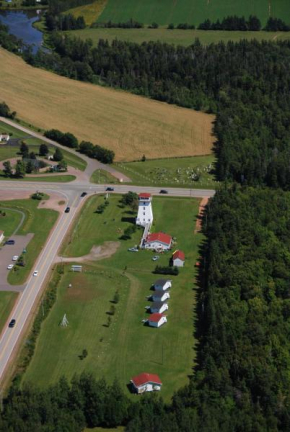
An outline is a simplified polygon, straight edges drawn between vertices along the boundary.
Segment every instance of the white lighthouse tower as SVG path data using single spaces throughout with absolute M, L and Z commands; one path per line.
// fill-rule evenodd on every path
M 153 222 L 152 200 L 152 197 L 150 193 L 140 193 L 138 197 L 139 202 L 138 209 L 138 214 L 136 220 L 136 224 L 144 227 L 151 226 Z

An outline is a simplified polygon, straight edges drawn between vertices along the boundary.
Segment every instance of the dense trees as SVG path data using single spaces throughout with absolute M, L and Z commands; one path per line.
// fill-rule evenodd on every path
M 109 164 L 113 163 L 115 155 L 114 151 L 110 150 L 107 149 L 98 145 L 95 145 L 90 142 L 82 141 L 79 147 L 80 154 L 81 153 L 85 154 L 88 156 L 96 159 L 103 163 L 108 164 Z
M 8 118 L 14 119 L 16 115 L 16 112 L 11 112 L 10 108 L 9 107 L 5 102 L 1 102 L 0 105 L 0 116 Z M 0 36 L 0 42 L 1 40 L 1 34 Z
M 63 145 L 64 146 L 71 148 L 77 149 L 78 147 L 78 141 L 76 137 L 72 134 L 68 132 L 67 133 L 63 133 L 60 131 L 55 129 L 51 129 L 44 132 L 44 136 Z
M 259 19 L 255 16 L 249 16 L 248 20 L 245 19 L 245 17 L 232 16 L 228 16 L 221 21 L 219 20 L 213 23 L 208 19 L 199 25 L 198 29 L 203 30 L 216 30 L 239 31 L 257 31 L 261 30 L 261 23 Z
M 269 31 L 290 31 L 290 26 L 288 25 L 282 20 L 278 18 L 274 18 L 270 17 L 267 22 L 266 26 L 265 26 L 264 30 Z

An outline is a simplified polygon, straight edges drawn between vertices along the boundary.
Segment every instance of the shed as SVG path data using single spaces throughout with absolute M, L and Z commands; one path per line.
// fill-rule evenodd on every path
M 180 250 L 177 250 L 173 253 L 172 258 L 172 262 L 173 266 L 179 267 L 183 267 L 184 266 L 185 258 L 184 252 Z
M 132 378 L 131 381 L 134 391 L 139 394 L 146 392 L 156 391 L 160 391 L 161 389 L 162 383 L 158 375 L 147 373 L 142 373 Z

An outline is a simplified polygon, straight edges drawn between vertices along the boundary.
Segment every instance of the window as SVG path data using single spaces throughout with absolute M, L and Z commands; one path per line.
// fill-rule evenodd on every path
M 145 216 L 145 212 L 144 211 L 143 216 Z

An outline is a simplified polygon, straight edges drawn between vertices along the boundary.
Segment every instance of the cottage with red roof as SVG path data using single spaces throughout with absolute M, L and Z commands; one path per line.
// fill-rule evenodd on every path
M 134 391 L 139 394 L 146 392 L 156 391 L 160 391 L 161 389 L 162 383 L 158 375 L 147 373 L 142 373 L 132 378 L 131 381 Z
M 160 327 L 167 322 L 167 320 L 166 316 L 161 313 L 154 313 L 149 316 L 148 321 L 149 326 L 158 328 Z
M 159 250 L 168 250 L 171 248 L 172 242 L 172 238 L 170 235 L 160 232 L 156 233 L 148 234 L 148 235 L 145 242 L 145 247 L 146 249 Z
M 173 266 L 179 267 L 183 267 L 184 266 L 185 258 L 184 252 L 180 250 L 177 250 L 173 253 L 172 258 L 172 262 Z

